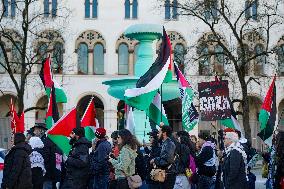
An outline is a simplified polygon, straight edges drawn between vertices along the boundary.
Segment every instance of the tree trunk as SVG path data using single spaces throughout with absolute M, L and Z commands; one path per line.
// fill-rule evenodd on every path
M 247 86 L 245 82 L 245 79 L 243 78 L 241 79 L 240 77 L 240 81 L 242 90 L 242 101 L 243 117 L 243 125 L 245 133 L 245 137 L 250 141 L 251 141 L 251 130 L 249 120 L 249 102 L 247 91 Z
M 18 97 L 17 101 L 18 107 L 18 116 L 22 115 L 21 114 L 24 110 L 24 92 L 19 92 L 17 96 Z

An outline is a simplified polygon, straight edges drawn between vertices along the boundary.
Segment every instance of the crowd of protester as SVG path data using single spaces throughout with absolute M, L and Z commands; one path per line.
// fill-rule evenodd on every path
M 241 132 L 229 129 L 220 132 L 221 140 L 216 140 L 206 133 L 200 133 L 197 137 L 183 131 L 173 133 L 171 127 L 162 125 L 158 129 L 153 129 L 149 134 L 149 143 L 140 144 L 134 135 L 127 128 L 111 133 L 111 142 L 107 138 L 105 128 L 96 129 L 94 140 L 88 141 L 85 137 L 84 128 L 78 127 L 73 129 L 70 138 L 71 152 L 65 156 L 60 149 L 47 137 L 45 124 L 39 123 L 30 130 L 26 136 L 21 133 L 16 133 L 13 138 L 13 146 L 5 157 L 5 163 L 1 188 L 6 189 L 106 189 L 127 189 L 131 188 L 152 189 L 237 189 L 255 189 L 255 176 L 251 171 L 249 162 L 255 154 L 248 142 L 241 137 Z M 264 160 L 269 162 L 269 155 L 263 154 Z

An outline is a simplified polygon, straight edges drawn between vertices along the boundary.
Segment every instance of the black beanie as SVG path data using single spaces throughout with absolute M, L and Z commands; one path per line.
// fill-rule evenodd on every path
M 26 139 L 24 134 L 22 133 L 16 133 L 14 136 L 14 145 L 15 145 L 21 142 L 25 142 L 25 138 Z
M 80 137 L 80 138 L 85 136 L 85 132 L 84 128 L 80 127 L 77 127 L 72 130 L 75 134 L 76 135 Z

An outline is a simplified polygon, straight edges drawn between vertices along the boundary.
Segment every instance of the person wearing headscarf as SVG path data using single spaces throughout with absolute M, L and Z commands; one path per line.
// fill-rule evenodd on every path
M 247 156 L 243 148 L 239 142 L 239 139 L 237 133 L 233 132 L 226 132 L 224 139 L 225 150 L 225 154 L 223 166 L 223 180 L 225 189 L 246 189 L 248 185 L 247 179 L 246 176 L 246 168 Z

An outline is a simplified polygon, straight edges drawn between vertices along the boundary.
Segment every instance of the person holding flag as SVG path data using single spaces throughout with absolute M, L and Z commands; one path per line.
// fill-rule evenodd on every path
M 85 137 L 85 133 L 84 128 L 80 127 L 75 127 L 72 131 L 70 135 L 71 139 L 70 138 L 70 143 L 72 146 L 72 148 L 65 163 L 66 167 L 66 175 L 62 185 L 61 189 L 86 189 L 87 187 L 89 172 L 89 148 L 91 148 L 91 142 L 88 141 Z

